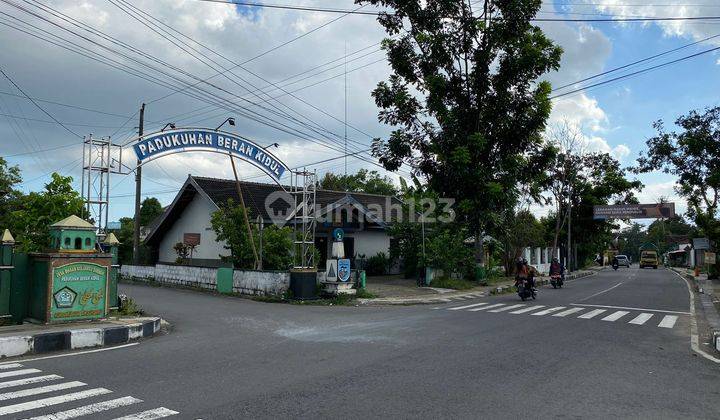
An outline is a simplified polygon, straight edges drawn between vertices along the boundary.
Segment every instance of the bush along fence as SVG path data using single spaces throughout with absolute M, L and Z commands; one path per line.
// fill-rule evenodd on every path
M 282 295 L 288 291 L 290 280 L 290 274 L 286 271 L 268 271 L 234 270 L 230 268 L 219 268 L 199 267 L 183 265 L 158 264 L 154 266 L 145 266 L 123 265 L 120 269 L 120 274 L 123 279 L 144 282 L 152 282 L 169 285 L 199 288 L 224 293 L 238 293 L 252 295 Z

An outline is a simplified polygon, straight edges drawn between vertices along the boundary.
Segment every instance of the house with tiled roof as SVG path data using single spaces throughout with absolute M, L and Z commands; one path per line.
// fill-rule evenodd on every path
M 154 262 L 173 263 L 178 258 L 173 246 L 179 242 L 186 242 L 189 238 L 198 243 L 193 252 L 192 265 L 222 266 L 221 256 L 230 256 L 224 242 L 218 240 L 211 226 L 211 215 L 231 199 L 235 203 L 240 203 L 236 182 L 232 180 L 201 177 L 189 175 L 172 202 L 157 219 L 150 224 L 144 242 L 153 250 Z M 316 195 L 316 224 L 315 245 L 320 253 L 319 265 L 322 269 L 331 250 L 332 232 L 338 226 L 345 231 L 344 246 L 347 257 L 352 259 L 373 256 L 383 251 L 388 256 L 391 238 L 387 234 L 388 226 L 401 209 L 401 201 L 395 197 L 361 193 L 322 190 L 318 189 Z M 276 224 L 293 225 L 291 214 L 294 204 L 283 191 L 290 189 L 275 184 L 240 182 L 241 187 L 250 222 L 262 226 Z

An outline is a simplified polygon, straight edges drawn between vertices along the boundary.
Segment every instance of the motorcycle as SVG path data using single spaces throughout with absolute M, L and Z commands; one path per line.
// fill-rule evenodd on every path
M 550 279 L 551 285 L 555 288 L 562 288 L 563 284 L 563 278 L 561 274 L 553 274 Z
M 534 288 L 530 287 L 527 280 L 520 280 L 517 285 L 518 295 L 523 302 L 528 298 L 536 299 L 536 292 Z
M 615 271 L 616 270 L 619 268 L 619 264 L 615 263 L 613 265 L 612 263 L 612 267 Z

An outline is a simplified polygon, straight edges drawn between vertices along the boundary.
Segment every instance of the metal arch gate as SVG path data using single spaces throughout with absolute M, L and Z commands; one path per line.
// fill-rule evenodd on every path
M 299 170 L 292 170 L 264 147 L 244 137 L 223 131 L 205 128 L 177 128 L 171 130 L 154 132 L 132 139 L 119 147 L 119 159 L 113 159 L 119 166 L 119 174 L 123 167 L 127 168 L 122 162 L 122 149 L 132 144 L 137 160 L 137 168 L 156 159 L 173 154 L 189 152 L 205 152 L 216 153 L 234 157 L 251 164 L 264 172 L 284 191 L 292 195 L 295 206 L 288 220 L 292 219 L 294 234 L 294 244 L 293 251 L 295 268 L 314 268 L 314 242 L 316 223 L 316 203 L 317 175 L 315 171 Z M 290 191 L 279 181 L 287 171 L 290 175 Z M 124 174 L 130 174 L 134 169 Z M 91 164 L 88 170 L 92 170 Z

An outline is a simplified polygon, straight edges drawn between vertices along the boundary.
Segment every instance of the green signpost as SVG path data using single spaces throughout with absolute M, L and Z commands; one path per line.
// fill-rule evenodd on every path
M 93 319 L 105 317 L 107 312 L 108 278 L 108 267 L 88 262 L 76 262 L 53 268 L 52 277 L 52 296 L 50 308 L 50 321 L 65 321 L 81 319 Z

